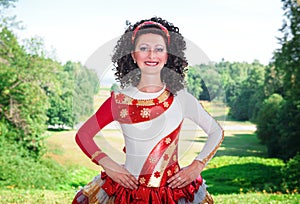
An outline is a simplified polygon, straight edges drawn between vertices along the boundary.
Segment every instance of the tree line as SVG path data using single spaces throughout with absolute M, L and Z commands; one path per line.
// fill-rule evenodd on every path
M 3 148 L 8 145 L 14 145 L 18 146 L 34 157 L 40 157 L 43 153 L 43 142 L 47 128 L 51 126 L 62 128 L 67 126 L 72 128 L 77 123 L 82 120 L 82 117 L 90 115 L 93 111 L 93 95 L 97 93 L 99 88 L 97 76 L 93 70 L 88 69 L 78 62 L 68 62 L 63 64 L 47 56 L 47 54 L 39 38 L 28 39 L 22 46 L 18 41 L 17 37 L 12 30 L 14 28 L 10 22 L 14 22 L 14 18 L 4 16 L 1 11 L 0 34 L 0 136 L 0 147 Z M 2 11 L 11 6 L 14 1 L 0 1 L 0 10 Z
M 297 155 L 300 151 L 300 50 L 300 7 L 296 0 L 282 0 L 284 13 L 284 22 L 281 30 L 283 37 L 278 38 L 281 48 L 274 51 L 273 57 L 268 65 L 263 65 L 256 61 L 252 63 L 230 62 L 221 61 L 223 62 L 194 66 L 190 67 L 187 75 L 188 85 L 188 90 L 194 94 L 200 100 L 222 100 L 230 107 L 229 116 L 237 120 L 244 121 L 249 120 L 253 122 L 257 125 L 257 135 L 261 142 L 267 146 L 269 156 L 287 160 Z

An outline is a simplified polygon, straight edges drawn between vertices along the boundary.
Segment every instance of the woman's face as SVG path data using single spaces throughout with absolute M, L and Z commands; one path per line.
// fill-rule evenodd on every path
M 135 49 L 132 53 L 132 57 L 136 62 L 142 73 L 159 73 L 166 63 L 168 57 L 166 44 L 163 37 L 161 35 L 149 33 L 148 34 L 144 34 L 140 36 L 137 40 Z

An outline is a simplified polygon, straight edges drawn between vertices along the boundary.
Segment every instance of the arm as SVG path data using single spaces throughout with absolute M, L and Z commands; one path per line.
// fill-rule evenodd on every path
M 96 134 L 104 127 L 108 124 L 113 121 L 113 118 L 111 110 L 111 97 L 104 102 L 94 115 L 91 116 L 81 127 L 78 131 L 75 138 L 76 142 L 81 149 L 92 161 L 98 165 L 99 165 L 99 160 L 107 156 L 98 146 L 94 141 L 93 139 Z
M 204 146 L 198 155 L 198 156 L 194 159 L 206 165 L 212 158 L 221 144 L 224 138 L 224 135 L 222 127 L 219 124 L 203 107 L 198 101 L 195 97 L 188 93 L 186 93 L 186 102 L 188 102 L 185 107 L 185 111 L 186 117 L 190 119 L 203 129 L 203 130 L 208 136 L 207 140 Z
M 221 127 L 218 123 L 203 107 L 197 100 L 195 97 L 185 91 L 182 91 L 179 99 L 183 108 L 184 117 L 188 118 L 194 122 L 200 127 L 201 127 L 208 136 L 208 138 L 204 146 L 199 154 L 192 163 L 188 166 L 184 168 L 175 175 L 169 179 L 170 187 L 175 188 L 181 188 L 187 185 L 198 177 L 208 162 L 214 155 L 221 144 L 223 140 L 224 136 L 223 131 Z
M 105 101 L 93 116 L 88 119 L 82 126 L 78 131 L 75 138 L 76 142 L 84 153 L 95 163 L 103 168 L 109 177 L 111 177 L 113 180 L 127 188 L 131 188 L 132 189 L 137 188 L 138 183 L 136 178 L 132 175 L 122 166 L 113 160 L 103 152 L 93 140 L 94 137 L 101 129 L 114 120 L 112 112 L 112 101 L 111 97 Z

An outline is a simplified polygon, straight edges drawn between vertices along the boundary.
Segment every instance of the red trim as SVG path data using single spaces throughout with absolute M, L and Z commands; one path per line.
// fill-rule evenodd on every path
M 118 98 L 116 100 L 112 100 L 112 108 L 114 119 L 121 123 L 125 124 L 129 124 L 142 122 L 149 121 L 157 117 L 158 117 L 168 109 L 172 103 L 174 99 L 174 97 L 171 93 L 167 99 L 161 102 L 160 103 L 158 99 L 154 99 L 152 100 L 156 103 L 152 105 L 143 106 L 141 105 L 135 105 L 138 101 L 133 99 L 132 104 L 126 104 L 118 103 L 121 94 L 117 94 Z M 113 94 L 112 98 L 115 98 L 114 93 Z
M 177 147 L 178 135 L 180 131 L 181 125 L 183 123 L 179 123 L 181 124 L 171 133 L 167 136 L 160 140 L 152 150 L 149 155 L 144 164 L 138 179 L 139 182 L 142 177 L 145 179 L 145 183 L 139 185 L 147 186 L 149 182 L 150 178 L 153 174 L 157 177 L 157 173 L 153 172 L 156 166 L 160 159 L 161 158 L 163 157 L 164 153 L 169 146 L 173 143 L 176 143 L 176 148 L 172 155 L 173 158 L 174 154 L 177 155 Z M 162 181 L 164 181 L 160 183 L 160 186 L 165 186 L 167 183 L 167 170 L 168 170 L 173 167 L 174 169 L 174 166 L 178 166 L 179 169 L 179 167 L 178 163 L 173 161 L 171 157 L 168 164 L 168 168 L 166 168 L 166 171 L 163 172 L 163 176 Z M 166 143 L 166 142 L 167 137 L 171 139 L 170 143 Z

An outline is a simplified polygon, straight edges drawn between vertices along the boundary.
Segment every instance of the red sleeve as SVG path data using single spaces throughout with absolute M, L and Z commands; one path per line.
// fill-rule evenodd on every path
M 92 161 L 97 164 L 99 160 L 106 156 L 107 155 L 103 152 L 101 150 L 95 142 L 93 138 L 100 130 L 108 124 L 113 121 L 111 97 L 104 102 L 94 115 L 91 116 L 81 127 L 78 131 L 75 138 L 76 142 L 84 153 L 90 158 L 92 158 L 92 155 L 96 153 L 96 156 Z

